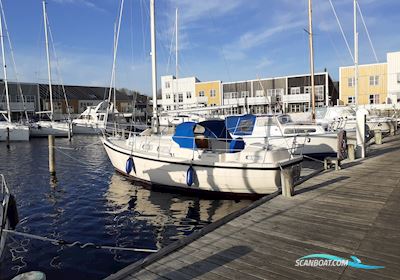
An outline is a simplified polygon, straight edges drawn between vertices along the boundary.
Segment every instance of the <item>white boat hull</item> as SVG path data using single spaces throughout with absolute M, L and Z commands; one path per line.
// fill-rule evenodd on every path
M 29 141 L 30 132 L 28 126 L 19 124 L 15 124 L 11 123 L 12 124 L 0 124 L 0 141 L 7 141 L 7 137 L 9 136 L 9 140 L 12 141 Z M 7 128 L 9 128 L 9 132 L 8 133 Z
M 49 135 L 53 135 L 56 137 L 68 137 L 69 125 L 68 123 L 61 122 L 41 121 L 40 122 L 34 123 L 30 128 L 30 136 L 33 137 L 46 137 Z
M 100 126 L 91 124 L 75 123 L 73 125 L 73 134 L 86 134 L 90 135 L 101 134 L 102 130 L 104 126 Z
M 102 139 L 106 151 L 115 169 L 121 173 L 155 185 L 166 186 L 184 189 L 188 191 L 203 191 L 224 193 L 247 194 L 267 194 L 277 191 L 281 185 L 280 173 L 280 169 L 279 165 L 272 165 L 243 168 L 242 164 L 220 164 L 213 162 L 206 164 L 195 161 L 185 160 L 179 160 L 170 156 L 162 156 L 158 157 L 143 153 L 135 153 L 114 144 L 106 139 Z M 193 186 L 187 186 L 187 172 L 190 165 L 194 170 L 195 174 Z M 133 158 L 136 172 L 132 170 L 128 175 L 125 170 L 125 165 L 131 154 Z M 301 158 L 296 158 L 285 163 L 287 167 L 293 168 L 297 168 L 299 174 Z

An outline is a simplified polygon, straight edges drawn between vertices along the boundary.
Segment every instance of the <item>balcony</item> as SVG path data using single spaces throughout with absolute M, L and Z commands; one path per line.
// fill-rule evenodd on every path
M 208 100 L 208 97 L 206 96 L 196 96 L 196 100 L 198 104 L 207 104 Z
M 223 102 L 224 105 L 230 105 L 245 106 L 246 104 L 249 105 L 265 105 L 273 103 L 275 103 L 275 98 L 271 98 L 271 96 L 265 97 L 256 97 L 238 98 L 234 98 L 224 99 Z
M 310 102 L 310 94 L 293 94 L 289 95 L 283 95 L 282 97 L 282 101 L 285 103 L 301 103 Z
M 22 102 L 10 102 L 10 108 L 12 112 L 19 112 L 24 111 L 24 107 Z M 25 102 L 25 109 L 28 111 L 35 111 L 35 103 L 33 102 Z M 0 111 L 6 111 L 7 109 L 7 103 L 5 102 L 1 102 L 0 105 Z

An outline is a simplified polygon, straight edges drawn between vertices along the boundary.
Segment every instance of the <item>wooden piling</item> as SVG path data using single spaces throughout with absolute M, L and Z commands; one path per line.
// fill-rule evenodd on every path
M 348 149 L 348 158 L 350 161 L 354 161 L 355 159 L 355 145 L 353 144 L 349 144 L 347 145 Z
M 281 169 L 281 180 L 282 196 L 287 197 L 292 197 L 294 194 L 294 182 L 293 173 L 291 168 L 287 168 L 285 169 Z
M 6 128 L 7 132 L 6 141 L 7 144 L 6 145 L 9 150 L 10 146 L 10 128 L 8 127 Z
M 68 122 L 68 140 L 71 141 L 72 135 L 72 129 L 71 122 Z
M 374 130 L 374 136 L 375 144 L 380 145 L 382 144 L 382 131 L 380 130 Z
M 56 174 L 55 157 L 54 144 L 55 140 L 55 136 L 53 135 L 48 135 L 48 140 L 49 158 L 49 171 L 51 175 L 55 175 Z

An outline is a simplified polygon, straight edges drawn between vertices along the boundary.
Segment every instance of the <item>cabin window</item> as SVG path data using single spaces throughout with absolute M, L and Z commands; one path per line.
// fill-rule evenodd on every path
M 370 86 L 375 86 L 379 85 L 379 77 L 378 75 L 374 75 L 369 77 L 369 82 Z

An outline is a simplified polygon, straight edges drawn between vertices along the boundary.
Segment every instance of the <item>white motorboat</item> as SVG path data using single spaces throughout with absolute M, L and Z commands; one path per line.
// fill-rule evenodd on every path
M 294 123 L 289 115 L 263 115 L 257 116 L 249 114 L 247 115 L 229 116 L 226 121 L 228 130 L 234 138 L 241 138 L 247 143 L 269 143 L 279 147 L 293 148 L 293 154 L 302 154 L 318 158 L 336 155 L 338 150 L 337 132 L 331 132 L 327 131 L 320 125 L 309 123 Z
M 350 107 L 346 106 L 335 106 L 333 107 L 325 107 L 316 109 L 316 121 L 325 127 L 330 130 L 337 130 L 341 129 L 350 130 L 355 130 L 356 126 L 356 114 L 355 110 Z M 390 131 L 392 125 L 394 125 L 395 119 L 388 117 L 381 117 L 369 115 L 368 110 L 360 108 L 358 110 L 365 110 L 365 113 L 367 116 L 366 122 L 369 130 L 372 131 L 377 130 L 381 130 L 384 134 Z
M 108 130 L 115 128 L 114 127 L 114 121 L 118 127 L 127 128 L 128 124 L 125 119 L 114 107 L 112 102 L 109 107 L 107 101 L 103 101 L 96 106 L 90 106 L 76 119 L 72 121 L 74 134 L 100 134 L 105 128 L 105 118 L 108 113 L 107 123 Z
M 213 120 L 198 123 L 186 122 L 177 126 L 174 135 L 155 135 L 149 130 L 139 135 L 134 135 L 127 140 L 119 137 L 104 137 L 103 143 L 107 153 L 115 169 L 121 173 L 154 185 L 160 185 L 192 191 L 203 191 L 236 194 L 265 194 L 275 192 L 281 185 L 280 173 L 282 168 L 292 168 L 296 174 L 295 177 L 299 176 L 302 156 L 292 156 L 288 149 L 267 144 L 257 143 L 247 145 L 241 140 L 231 138 L 225 129 L 225 122 L 221 120 Z
M 247 145 L 241 139 L 232 139 L 226 129 L 224 120 L 211 120 L 198 123 L 194 122 L 185 122 L 177 125 L 173 134 L 164 134 L 159 130 L 157 104 L 156 46 L 155 33 L 154 0 L 150 0 L 150 15 L 151 37 L 153 112 L 153 126 L 139 135 L 132 134 L 126 139 L 122 137 L 110 137 L 104 136 L 102 140 L 104 147 L 115 169 L 123 174 L 150 184 L 188 191 L 197 191 L 222 194 L 220 193 L 249 194 L 266 194 L 278 190 L 281 185 L 281 172 L 284 167 L 290 169 L 295 178 L 300 175 L 302 156 L 294 156 L 286 149 L 258 143 Z

